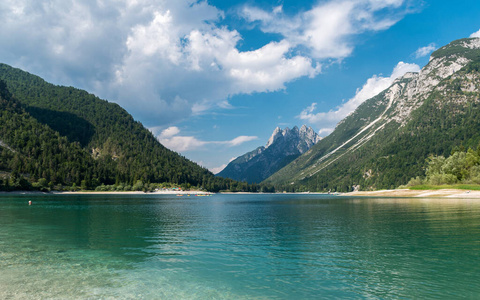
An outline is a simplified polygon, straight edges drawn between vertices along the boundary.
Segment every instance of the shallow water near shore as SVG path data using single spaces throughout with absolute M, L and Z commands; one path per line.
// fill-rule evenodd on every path
M 480 293 L 480 200 L 362 198 L 319 195 L 215 195 L 211 197 L 178 197 L 170 195 L 1 195 L 0 200 L 0 299 L 80 299 L 84 298 L 123 299 L 277 299 L 364 298 L 476 298 Z

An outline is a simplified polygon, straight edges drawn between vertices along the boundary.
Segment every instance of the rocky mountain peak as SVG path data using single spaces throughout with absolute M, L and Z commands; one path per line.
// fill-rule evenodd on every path
M 276 127 L 268 141 L 265 147 L 265 149 L 270 147 L 274 144 L 280 142 L 287 143 L 294 148 L 297 148 L 302 154 L 306 151 L 312 146 L 322 139 L 311 127 L 304 125 L 299 129 L 296 125 L 291 129 L 287 126 L 283 131 L 280 127 Z
M 268 141 L 265 147 L 266 148 L 267 148 L 271 145 L 281 136 L 283 136 L 283 131 L 280 127 L 276 127 Z
M 265 147 L 260 147 L 237 158 L 228 164 L 226 168 L 219 173 L 218 176 L 231 178 L 236 180 L 259 183 L 308 150 L 321 139 L 311 127 L 304 125 L 299 129 L 296 125 L 291 129 L 287 127 L 283 129 L 276 127 L 268 141 Z

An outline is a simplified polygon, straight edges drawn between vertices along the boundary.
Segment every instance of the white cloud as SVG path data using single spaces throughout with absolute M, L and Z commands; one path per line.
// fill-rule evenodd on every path
M 471 38 L 476 38 L 474 37 L 479 38 L 480 38 L 480 30 L 479 30 L 476 32 L 471 34 L 470 37 Z
M 224 100 L 233 95 L 275 91 L 284 89 L 286 83 L 304 76 L 312 77 L 320 72 L 320 67 L 307 57 L 290 55 L 291 47 L 286 41 L 268 43 L 257 50 L 242 52 L 237 49 L 237 45 L 242 38 L 237 31 L 211 25 L 222 18 L 222 13 L 205 2 L 177 1 L 175 5 L 170 5 L 168 10 L 155 12 L 153 19 L 149 23 L 136 25 L 129 34 L 126 45 L 128 50 L 116 71 L 116 84 L 107 88 L 119 92 L 115 96 L 128 110 L 152 120 L 162 117 L 166 123 L 193 115 L 201 114 L 213 107 L 226 108 Z M 184 18 L 201 5 L 205 11 L 209 9 L 207 13 L 196 13 L 197 17 L 186 22 Z M 136 98 L 136 103 L 128 102 L 131 98 Z M 159 99 L 155 103 L 150 99 Z
M 261 30 L 270 33 L 280 33 L 292 45 L 306 47 L 309 51 L 309 55 L 317 59 L 323 59 L 330 58 L 341 59 L 350 55 L 354 48 L 354 44 L 351 38 L 355 35 L 368 31 L 377 31 L 389 28 L 401 19 L 405 13 L 398 9 L 406 2 L 402 0 L 345 0 L 335 1 L 331 0 L 318 3 L 309 10 L 298 14 L 292 17 L 284 14 L 282 10 L 275 9 L 271 12 L 247 5 L 241 10 L 241 14 L 244 19 L 255 24 L 259 24 Z M 391 12 L 386 14 L 385 10 Z
M 128 1 L 108 0 L 43 0 L 5 0 L 0 2 L 0 17 L 2 21 L 0 57 L 5 62 L 32 72 L 58 84 L 72 85 L 89 90 L 104 98 L 117 102 L 148 126 L 167 126 L 192 115 L 204 113 L 214 107 L 227 107 L 224 102 L 234 95 L 276 91 L 285 89 L 287 83 L 305 76 L 314 77 L 321 71 L 321 60 L 327 58 L 341 58 L 349 56 L 355 46 L 349 37 L 363 32 L 386 29 L 403 16 L 399 9 L 405 2 L 401 0 L 350 0 L 321 2 L 310 10 L 292 17 L 286 15 L 280 5 L 268 11 L 246 6 L 242 14 L 247 20 L 258 23 L 263 31 L 280 33 L 282 39 L 266 41 L 264 45 L 251 51 L 241 51 L 237 48 L 243 38 L 237 30 L 221 25 L 225 13 L 203 0 L 132 0 Z
M 180 128 L 172 126 L 165 129 L 159 134 L 157 136 L 158 140 L 166 147 L 172 150 L 180 153 L 188 151 L 203 149 L 208 145 L 223 145 L 227 147 L 234 147 L 250 141 L 256 140 L 259 138 L 256 136 L 239 136 L 231 140 L 225 141 L 202 141 L 192 136 L 184 136 L 178 135 L 180 132 Z M 159 130 L 156 128 L 152 128 L 151 131 L 155 134 Z
M 201 141 L 192 136 L 174 136 L 167 138 L 159 138 L 160 143 L 161 143 L 166 147 L 172 150 L 177 152 L 182 153 L 187 151 L 198 150 L 204 147 L 208 142 Z
M 273 8 L 273 13 L 275 14 L 279 14 L 283 12 L 283 5 L 280 5 Z
M 256 140 L 259 138 L 256 136 L 239 136 L 230 141 L 222 142 L 214 142 L 217 143 L 224 143 L 232 147 L 235 146 L 237 146 L 250 141 Z
M 212 167 L 208 169 L 214 174 L 217 174 L 221 172 L 228 164 L 224 164 L 218 167 Z M 236 159 L 238 157 L 232 157 L 229 161 L 229 163 Z
M 435 43 L 432 43 L 427 46 L 419 48 L 415 53 L 415 57 L 418 58 L 424 57 L 430 54 L 434 51 L 435 51 L 437 47 L 436 47 Z
M 321 112 L 315 113 L 317 103 L 314 103 L 302 111 L 298 117 L 298 118 L 316 126 L 319 128 L 319 135 L 325 135 L 331 133 L 334 129 L 337 123 L 353 112 L 356 108 L 366 100 L 371 98 L 378 94 L 390 86 L 396 78 L 403 76 L 406 72 L 419 72 L 420 68 L 418 65 L 399 62 L 392 72 L 391 76 L 385 77 L 375 75 L 368 79 L 361 89 L 357 89 L 355 96 L 334 110 L 331 110 L 327 112 Z
M 0 17 L 2 21 L 2 29 L 0 33 L 0 57 L 4 61 L 29 70 L 42 75 L 53 81 L 68 85 L 73 84 L 83 87 L 92 89 L 96 82 L 100 81 L 105 82 L 112 78 L 112 65 L 122 57 L 124 47 L 117 47 L 122 41 L 122 31 L 127 30 L 118 20 L 122 13 L 118 5 L 106 6 L 94 1 L 69 1 L 53 0 L 47 1 L 25 0 L 5 0 L 0 2 Z
M 160 133 L 160 138 L 169 138 L 174 136 L 181 132 L 179 128 L 175 126 L 171 126 L 164 130 Z
M 218 167 L 211 168 L 209 169 L 213 174 L 217 174 L 221 172 L 227 165 L 228 164 L 224 164 Z

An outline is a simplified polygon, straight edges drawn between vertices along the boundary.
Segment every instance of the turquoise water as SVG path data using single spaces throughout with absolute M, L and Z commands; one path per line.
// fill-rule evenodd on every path
M 21 195 L 17 196 L 1 195 L 0 200 L 0 299 L 98 299 L 242 299 L 405 298 L 478 298 L 480 291 L 480 200 L 347 198 L 317 195 L 215 195 L 211 197 L 186 197 L 147 195 Z M 28 200 L 33 200 L 33 205 L 28 207 Z

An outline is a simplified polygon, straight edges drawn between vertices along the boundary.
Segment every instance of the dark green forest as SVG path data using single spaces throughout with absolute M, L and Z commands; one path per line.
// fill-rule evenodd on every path
M 101 99 L 80 89 L 53 85 L 36 76 L 0 63 L 0 142 L 0 190 L 26 190 L 33 189 L 52 190 L 92 190 L 100 186 L 121 186 L 124 190 L 133 189 L 149 190 L 166 184 L 179 186 L 185 189 L 197 188 L 215 192 L 222 190 L 235 191 L 260 191 L 268 188 L 216 177 L 211 172 L 161 145 L 152 133 L 120 106 Z

